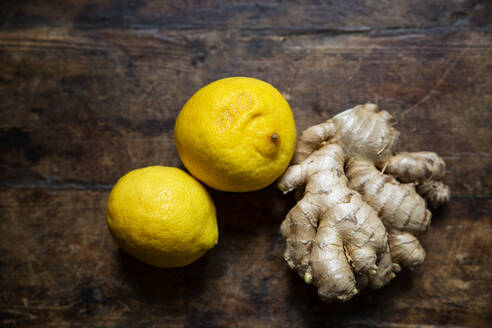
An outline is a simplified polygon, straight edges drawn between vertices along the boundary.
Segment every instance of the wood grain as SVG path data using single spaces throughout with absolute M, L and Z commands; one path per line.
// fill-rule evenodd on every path
M 318 299 L 314 288 L 307 286 L 282 261 L 283 241 L 278 232 L 278 227 L 288 208 L 293 205 L 293 197 L 285 197 L 272 187 L 262 191 L 245 194 L 211 192 L 219 212 L 220 244 L 195 264 L 179 269 L 158 269 L 139 262 L 119 250 L 108 232 L 103 217 L 107 191 L 67 190 L 54 191 L 9 189 L 0 191 L 2 218 L 0 226 L 4 236 L 0 248 L 1 259 L 0 276 L 2 282 L 10 282 L 3 286 L 1 294 L 3 326 L 46 327 L 47 322 L 59 327 L 70 324 L 83 326 L 134 327 L 162 326 L 223 327 L 319 326 L 323 324 L 350 326 L 387 326 L 394 323 L 441 325 L 486 326 L 490 316 L 490 286 L 492 272 L 483 269 L 492 267 L 492 243 L 491 200 L 456 200 L 434 217 L 432 229 L 421 239 L 428 254 L 425 265 L 413 272 L 405 272 L 383 289 L 376 291 L 366 290 L 347 304 L 325 304 Z M 259 202 L 263 198 L 269 202 Z
M 490 98 L 492 91 L 491 35 L 477 32 L 447 32 L 443 30 L 420 32 L 389 32 L 371 36 L 362 34 L 345 36 L 315 35 L 289 37 L 225 35 L 214 32 L 174 32 L 101 30 L 85 32 L 38 28 L 30 31 L 3 32 L 0 38 L 0 73 L 3 78 L 0 82 L 1 110 L 5 113 L 0 137 L 9 151 L 1 153 L 2 170 L 0 174 L 4 183 L 22 183 L 30 185 L 63 184 L 83 184 L 111 185 L 123 174 L 132 169 L 153 164 L 180 165 L 173 141 L 173 125 L 180 108 L 192 94 L 202 86 L 221 77 L 235 75 L 254 76 L 272 83 L 287 97 L 293 109 L 299 131 L 356 104 L 374 101 L 394 115 L 401 133 L 400 149 L 415 150 L 438 150 L 449 163 L 448 181 L 457 194 L 491 194 L 491 171 L 486 169 L 491 160 L 490 145 L 483 140 L 492 140 Z
M 300 33 L 369 31 L 373 29 L 425 28 L 441 26 L 452 27 L 485 27 L 489 25 L 492 8 L 487 0 L 468 0 L 460 1 L 438 0 L 394 1 L 390 0 L 370 1 L 347 0 L 343 1 L 317 1 L 313 0 L 287 1 L 272 0 L 254 1 L 236 0 L 232 1 L 208 0 L 167 1 L 155 0 L 107 0 L 103 1 L 85 0 L 72 0 L 32 1 L 21 2 L 11 1 L 1 5 L 0 20 L 9 28 L 27 28 L 35 26 L 72 26 L 78 29 L 106 28 L 133 29 L 203 29 L 226 30 L 237 29 L 269 32 L 274 31 L 284 31 L 295 34 Z
M 0 225 L 0 326 L 10 327 L 232 327 L 407 326 L 424 325 L 485 327 L 492 319 L 492 237 L 492 131 L 492 5 L 487 1 L 256 1 L 128 1 L 5 1 L 0 4 Z M 259 192 L 236 194 L 210 191 L 219 211 L 220 244 L 196 263 L 184 268 L 168 270 L 152 268 L 119 251 L 107 230 L 103 215 L 108 191 L 120 176 L 135 168 L 156 164 L 182 167 L 173 142 L 173 124 L 182 105 L 200 87 L 223 76 L 253 76 L 270 82 L 284 94 L 294 111 L 298 132 L 356 104 L 372 101 L 393 114 L 400 132 L 400 150 L 435 150 L 448 162 L 446 181 L 453 191 L 452 203 L 434 215 L 431 230 L 421 238 L 428 255 L 425 265 L 416 271 L 402 273 L 386 289 L 364 292 L 346 304 L 323 304 L 312 289 L 290 272 L 282 259 L 284 241 L 278 233 L 279 224 L 294 201 L 293 196 L 284 196 L 272 186 Z

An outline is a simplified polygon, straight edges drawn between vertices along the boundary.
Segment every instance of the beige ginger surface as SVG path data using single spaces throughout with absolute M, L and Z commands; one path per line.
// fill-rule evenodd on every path
M 422 195 L 433 208 L 449 201 L 449 188 L 440 181 L 445 172 L 445 163 L 437 154 L 430 152 L 404 153 L 394 154 L 394 149 L 400 132 L 393 128 L 392 117 L 387 111 L 379 111 L 375 104 L 365 104 L 349 109 L 322 123 L 305 130 L 296 148 L 294 162 L 279 180 L 278 188 L 286 193 L 305 184 L 305 191 L 301 200 L 291 210 L 280 227 L 287 244 L 284 257 L 290 267 L 296 270 L 304 280 L 317 286 L 319 296 L 326 301 L 336 299 L 343 301 L 350 299 L 363 287 L 380 288 L 390 281 L 402 267 L 414 268 L 424 261 L 425 253 L 416 236 L 425 231 L 430 224 L 431 214 Z

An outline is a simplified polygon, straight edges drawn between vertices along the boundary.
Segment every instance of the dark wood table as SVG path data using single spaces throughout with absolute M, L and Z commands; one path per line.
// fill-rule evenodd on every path
M 3 0 L 0 5 L 0 231 L 0 327 L 336 327 L 491 326 L 492 314 L 492 7 L 491 1 L 401 1 L 212 1 L 115 1 L 71 0 L 19 1 Z M 282 92 L 292 106 L 299 131 L 354 105 L 371 101 L 392 113 L 401 132 L 400 150 L 437 150 L 449 164 L 446 179 L 452 189 L 452 202 L 434 214 L 431 229 L 421 239 L 428 254 L 425 265 L 413 272 L 405 271 L 382 290 L 366 290 L 346 304 L 326 304 L 286 266 L 282 258 L 284 242 L 278 231 L 280 222 L 295 202 L 293 195 L 284 196 L 274 187 L 248 194 L 226 193 L 209 190 L 217 206 L 220 231 L 220 244 L 195 263 L 181 269 L 159 269 L 141 263 L 119 250 L 109 234 L 103 215 L 109 191 L 120 176 L 132 169 L 156 164 L 182 167 L 172 138 L 175 118 L 186 100 L 203 85 L 226 76 L 252 76 L 270 82 Z

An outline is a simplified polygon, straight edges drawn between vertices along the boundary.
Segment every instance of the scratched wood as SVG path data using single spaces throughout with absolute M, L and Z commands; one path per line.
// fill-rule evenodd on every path
M 346 1 L 247 2 L 191 1 L 4 1 L 0 6 L 0 211 L 0 327 L 94 326 L 103 327 L 232 327 L 405 326 L 420 325 L 486 327 L 492 319 L 492 220 L 492 131 L 492 5 L 485 1 Z M 143 264 L 118 250 L 104 223 L 104 207 L 109 190 L 118 178 L 131 169 L 156 164 L 182 167 L 173 143 L 173 125 L 180 108 L 198 88 L 216 79 L 239 75 L 256 77 L 270 82 L 284 94 L 293 109 L 299 131 L 354 105 L 372 100 L 393 114 L 400 130 L 400 150 L 437 150 L 448 163 L 446 180 L 454 191 L 451 204 L 434 214 L 431 230 L 421 238 L 428 255 L 424 266 L 413 272 L 404 272 L 388 286 L 378 291 L 366 290 L 347 304 L 325 304 L 318 300 L 315 291 L 290 272 L 282 259 L 284 243 L 278 232 L 279 223 L 294 204 L 293 195 L 284 196 L 273 187 L 253 193 L 238 194 L 210 191 L 219 211 L 220 244 L 193 265 L 179 269 L 159 269 Z

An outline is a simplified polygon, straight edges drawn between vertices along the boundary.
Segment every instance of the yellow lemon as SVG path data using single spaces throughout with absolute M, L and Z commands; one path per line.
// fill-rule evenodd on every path
M 161 267 L 180 267 L 195 261 L 216 244 L 218 239 L 218 232 L 215 207 L 205 188 L 196 180 L 188 174 L 177 168 L 158 166 L 151 166 L 131 171 L 123 176 L 112 189 L 107 203 L 106 218 L 108 226 L 120 247 L 131 255 L 149 264 Z
M 216 81 L 202 88 L 191 97 L 180 112 L 175 125 L 175 140 L 180 158 L 191 174 L 208 185 L 219 190 L 241 192 L 260 189 L 270 184 L 283 173 L 290 161 L 294 151 L 296 138 L 296 130 L 293 115 L 289 105 L 282 95 L 271 85 L 258 79 L 243 77 L 232 77 Z

